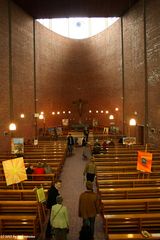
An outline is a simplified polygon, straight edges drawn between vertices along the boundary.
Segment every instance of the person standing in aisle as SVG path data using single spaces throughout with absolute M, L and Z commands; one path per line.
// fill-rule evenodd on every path
M 93 191 L 93 183 L 87 180 L 86 185 L 87 190 L 80 195 L 79 200 L 79 218 L 80 216 L 83 220 L 82 231 L 81 229 L 80 235 L 80 239 L 82 239 L 82 234 L 83 236 L 84 229 L 88 229 L 87 232 L 88 236 L 88 240 L 94 240 L 94 227 L 96 215 L 99 213 L 99 200 L 98 195 L 94 192 Z M 85 240 L 84 237 L 83 240 Z
M 96 165 L 94 161 L 94 157 L 91 157 L 89 163 L 86 164 L 83 174 L 85 178 L 86 176 L 87 181 L 89 181 L 93 182 L 95 177 L 96 171 Z
M 69 155 L 71 156 L 73 151 L 74 141 L 73 137 L 70 133 L 69 136 L 67 138 L 67 146 Z
M 57 180 L 57 182 L 56 180 L 54 184 L 52 184 L 52 185 L 48 191 L 48 197 L 46 203 L 47 210 L 48 208 L 50 212 L 52 207 L 52 206 L 58 203 L 56 201 L 57 196 L 61 195 L 60 194 L 59 190 L 60 190 L 62 183 L 62 181 L 61 180 Z M 51 237 L 51 227 L 50 222 L 49 220 L 46 231 L 46 236 L 47 238 Z
M 52 228 L 52 234 L 53 239 L 58 240 L 67 240 L 67 234 L 69 231 L 69 226 L 68 211 L 66 207 L 61 203 L 63 203 L 63 199 L 59 194 L 56 199 L 57 204 L 53 205 L 51 211 L 50 219 L 50 223 Z

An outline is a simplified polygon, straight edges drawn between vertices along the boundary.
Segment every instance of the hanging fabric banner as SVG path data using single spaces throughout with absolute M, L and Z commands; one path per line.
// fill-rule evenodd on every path
M 137 166 L 137 170 L 139 170 L 145 172 L 151 172 L 152 162 L 152 153 L 139 151 L 138 152 Z
M 25 180 L 27 180 L 27 177 L 24 163 L 24 159 L 21 157 L 19 158 L 17 158 L 9 160 L 2 161 L 3 168 L 5 176 L 7 186 L 9 185 L 16 184 Z

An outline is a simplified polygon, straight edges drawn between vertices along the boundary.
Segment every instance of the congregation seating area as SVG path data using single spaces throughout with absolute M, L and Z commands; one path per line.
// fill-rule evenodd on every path
M 6 237 L 10 235 L 14 236 L 23 235 L 33 239 L 44 239 L 44 232 L 48 219 L 49 213 L 44 203 L 39 202 L 36 191 L 37 188 L 43 187 L 46 198 L 48 190 L 57 178 L 59 178 L 65 161 L 66 153 L 66 141 L 45 141 L 43 142 L 39 142 L 38 146 L 29 146 L 25 145 L 24 153 L 23 157 L 25 166 L 25 169 L 30 164 L 36 167 L 38 162 L 47 163 L 52 169 L 53 173 L 47 174 L 28 174 L 28 179 L 17 184 L 13 184 L 8 186 L 6 184 L 4 172 L 3 173 L 2 161 L 5 160 L 14 159 L 13 155 L 6 153 L 6 156 L 4 153 L 0 155 L 0 235 Z
M 138 145 L 134 145 L 132 147 L 127 147 L 122 145 L 122 146 L 108 148 L 107 153 L 94 154 L 97 172 L 96 177 L 97 191 L 100 197 L 101 205 L 101 211 L 107 240 L 146 239 L 160 239 L 160 170 L 160 150 L 149 147 L 148 152 L 153 153 L 152 168 L 151 173 L 142 172 L 137 170 L 137 161 L 138 151 L 145 151 L 145 146 Z M 150 234 L 146 237 L 146 230 Z

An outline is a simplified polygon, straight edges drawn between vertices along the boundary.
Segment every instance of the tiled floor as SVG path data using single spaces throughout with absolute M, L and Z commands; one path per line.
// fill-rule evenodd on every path
M 62 185 L 61 194 L 63 196 L 64 200 L 64 205 L 66 205 L 68 209 L 70 222 L 70 232 L 68 236 L 68 240 L 78 240 L 79 238 L 79 233 L 81 226 L 82 221 L 83 220 L 78 217 L 78 206 L 79 196 L 81 192 L 85 191 L 85 185 L 83 179 L 83 171 L 86 163 L 82 158 L 82 149 L 81 147 L 74 149 L 74 153 L 73 156 L 67 158 L 65 163 L 61 177 L 62 181 Z M 95 240 L 105 240 L 102 225 L 102 220 L 100 216 L 97 216 L 95 226 Z

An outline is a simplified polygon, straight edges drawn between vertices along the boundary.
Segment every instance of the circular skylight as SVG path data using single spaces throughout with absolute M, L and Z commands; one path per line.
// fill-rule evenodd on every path
M 44 19 L 40 19 L 36 20 L 38 21 L 46 27 L 55 32 L 63 36 L 70 38 L 77 39 L 81 39 L 88 38 L 97 34 L 103 31 L 108 27 L 114 23 L 118 18 L 90 18 L 84 17 L 82 18 L 64 18 Z

